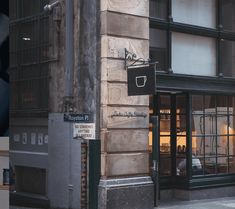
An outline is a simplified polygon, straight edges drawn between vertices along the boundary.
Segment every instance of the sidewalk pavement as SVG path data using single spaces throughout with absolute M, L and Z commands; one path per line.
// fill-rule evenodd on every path
M 185 201 L 174 201 L 162 203 L 160 203 L 159 207 L 155 208 L 158 209 L 230 209 L 234 208 L 235 209 L 235 195 L 234 197 L 230 197 L 213 199 L 203 200 Z M 10 209 L 36 209 L 34 208 L 30 208 L 14 206 L 11 206 Z
M 160 203 L 159 207 L 155 208 L 158 209 L 230 209 L 235 208 L 235 195 L 234 197 L 230 197 L 213 199 L 202 200 L 186 201 L 175 201 L 164 203 Z

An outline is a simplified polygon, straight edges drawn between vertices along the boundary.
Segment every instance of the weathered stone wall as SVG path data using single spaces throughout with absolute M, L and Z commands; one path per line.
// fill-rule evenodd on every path
M 65 95 L 65 8 L 65 2 L 61 0 L 61 6 L 55 9 L 51 15 L 50 26 L 50 34 L 49 32 L 51 45 L 50 50 L 51 59 L 55 61 L 50 63 L 50 67 L 49 98 L 49 111 L 52 112 L 62 112 L 63 110 L 63 98 Z
M 149 117 L 127 117 L 114 115 L 119 112 L 124 114 L 129 112 L 133 113 L 136 112 L 148 114 L 149 99 L 148 96 L 127 96 L 127 72 L 124 65 L 124 48 L 133 53 L 137 53 L 137 57 L 148 59 L 149 55 L 149 39 L 148 0 L 132 0 L 128 1 L 120 0 L 101 0 L 101 115 L 100 119 L 102 152 L 101 163 L 102 165 L 101 172 L 104 179 L 111 177 L 124 176 L 131 176 L 148 174 L 148 169 L 149 165 L 148 158 L 148 137 Z

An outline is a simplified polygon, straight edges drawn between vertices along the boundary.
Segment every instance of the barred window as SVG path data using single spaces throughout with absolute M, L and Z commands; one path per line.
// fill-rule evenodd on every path
M 11 90 L 11 112 L 18 112 L 24 110 L 28 112 L 45 112 L 48 108 L 48 84 L 49 66 L 48 61 L 50 60 L 49 55 L 49 16 L 43 12 L 43 7 L 50 1 L 46 0 L 10 0 L 11 9 L 10 12 L 10 68 Z

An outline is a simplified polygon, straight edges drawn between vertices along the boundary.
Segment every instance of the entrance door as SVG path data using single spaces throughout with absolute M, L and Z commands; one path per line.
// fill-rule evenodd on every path
M 178 182 L 182 182 L 185 178 L 186 179 L 188 167 L 187 162 L 187 129 L 188 131 L 187 122 L 187 114 L 188 110 L 187 105 L 188 98 L 186 94 L 180 94 L 170 93 L 164 94 L 163 93 L 156 95 L 153 99 L 153 114 L 159 116 L 159 128 L 158 135 L 159 143 L 158 147 L 153 147 L 152 151 L 158 153 L 159 161 L 159 173 L 160 189 L 173 188 L 177 185 Z

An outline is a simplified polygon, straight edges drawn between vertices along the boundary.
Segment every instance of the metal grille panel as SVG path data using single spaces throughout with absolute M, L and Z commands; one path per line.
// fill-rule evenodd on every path
M 10 71 L 11 93 L 11 114 L 18 114 L 24 112 L 31 114 L 38 113 L 44 113 L 48 111 L 48 105 L 49 87 L 48 83 L 49 71 L 49 63 L 50 59 L 49 50 L 50 45 L 49 36 L 49 16 L 43 12 L 43 6 L 48 3 L 48 0 L 10 0 L 11 9 L 10 14 Z

